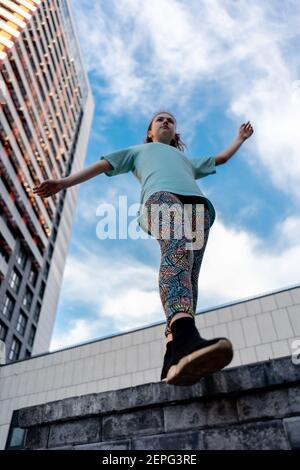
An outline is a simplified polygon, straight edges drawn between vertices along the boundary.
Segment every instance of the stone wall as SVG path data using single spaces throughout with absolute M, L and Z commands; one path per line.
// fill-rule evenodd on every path
M 27 430 L 23 447 L 27 449 L 87 449 L 110 450 L 178 450 L 227 449 L 268 449 L 279 450 L 300 449 L 300 366 L 289 356 L 258 363 L 223 370 L 200 380 L 197 384 L 190 387 L 178 387 L 159 382 L 100 393 L 70 398 L 18 410 L 16 426 Z

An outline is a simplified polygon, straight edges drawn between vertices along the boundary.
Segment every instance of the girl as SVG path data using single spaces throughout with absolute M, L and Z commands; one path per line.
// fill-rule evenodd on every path
M 141 205 L 137 220 L 142 229 L 157 239 L 161 250 L 161 262 L 159 274 L 159 288 L 160 296 L 167 320 L 165 333 L 167 344 L 160 378 L 168 384 L 181 385 L 190 385 L 196 383 L 200 378 L 223 368 L 231 362 L 233 355 L 232 343 L 226 338 L 216 338 L 208 340 L 201 337 L 195 325 L 195 315 L 197 303 L 199 273 L 210 230 L 215 218 L 215 210 L 210 200 L 204 196 L 196 182 L 199 178 L 216 173 L 215 166 L 226 163 L 236 152 L 245 140 L 252 135 L 253 129 L 249 121 L 241 125 L 236 138 L 230 146 L 215 156 L 188 159 L 183 152 L 185 146 L 176 130 L 176 119 L 171 113 L 162 111 L 155 114 L 149 124 L 144 144 L 132 146 L 101 157 L 100 161 L 74 174 L 59 180 L 47 180 L 33 188 L 33 192 L 41 197 L 49 197 L 61 190 L 83 182 L 104 172 L 108 177 L 132 171 L 141 184 Z M 182 215 L 186 216 L 186 207 L 192 208 L 189 213 L 188 220 L 190 228 L 196 236 L 200 235 L 201 243 L 194 247 L 188 244 L 190 240 L 186 233 Z M 201 229 L 195 232 L 195 228 L 199 228 L 199 222 Z M 179 232 L 184 234 L 178 237 Z

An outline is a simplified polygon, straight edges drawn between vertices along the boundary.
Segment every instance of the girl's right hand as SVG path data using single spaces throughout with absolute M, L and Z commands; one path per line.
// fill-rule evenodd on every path
M 34 187 L 33 189 L 33 193 L 36 194 L 41 197 L 45 198 L 51 196 L 55 194 L 64 188 L 63 180 L 59 179 L 60 180 L 54 179 L 48 179 L 43 182 L 39 185 Z

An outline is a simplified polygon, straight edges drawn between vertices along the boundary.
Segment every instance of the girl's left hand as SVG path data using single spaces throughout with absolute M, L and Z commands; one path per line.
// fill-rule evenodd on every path
M 244 123 L 241 125 L 238 131 L 238 138 L 245 140 L 249 138 L 253 133 L 254 131 L 250 122 L 249 120 L 246 124 Z

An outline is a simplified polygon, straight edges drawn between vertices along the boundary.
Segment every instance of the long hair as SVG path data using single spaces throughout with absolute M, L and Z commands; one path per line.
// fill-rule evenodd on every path
M 180 150 L 180 151 L 184 151 L 184 148 L 187 148 L 186 144 L 181 140 L 180 135 L 179 133 L 175 133 L 175 135 L 174 139 L 172 139 L 169 145 L 170 145 Z M 147 130 L 147 135 L 144 141 L 144 143 L 148 143 L 153 142 L 152 138 L 148 136 L 148 133 L 151 129 L 152 124 L 154 119 L 157 115 L 162 113 L 166 113 L 173 117 L 175 121 L 175 118 L 170 112 L 166 111 L 159 111 L 154 114 L 151 120 Z

